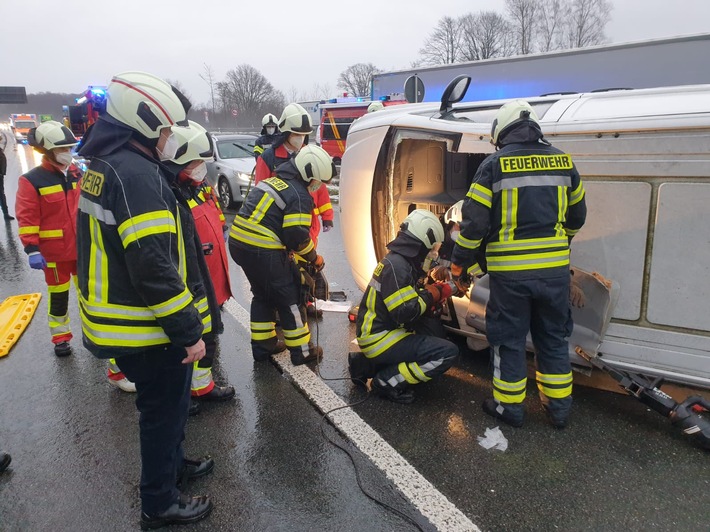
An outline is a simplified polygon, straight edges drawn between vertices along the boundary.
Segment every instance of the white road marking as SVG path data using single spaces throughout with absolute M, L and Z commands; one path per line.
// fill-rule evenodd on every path
M 342 434 L 348 439 L 375 464 L 407 499 L 439 530 L 454 531 L 479 531 L 480 529 L 428 481 L 371 427 L 351 409 L 346 408 L 329 414 L 329 418 Z M 310 369 L 305 366 L 292 366 L 288 352 L 274 357 L 278 366 L 311 401 L 323 413 L 336 408 L 346 406 L 345 402 Z M 250 329 L 249 312 L 231 298 L 223 306 L 248 333 Z

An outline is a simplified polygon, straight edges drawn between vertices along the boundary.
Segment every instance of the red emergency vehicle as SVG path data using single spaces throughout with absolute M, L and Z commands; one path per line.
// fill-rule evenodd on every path
M 99 113 L 103 111 L 105 107 L 106 97 L 106 88 L 97 86 L 89 86 L 76 101 L 74 105 L 68 106 L 64 106 L 63 111 L 66 126 L 70 128 L 75 137 L 80 138 L 84 135 L 86 131 L 99 117 Z

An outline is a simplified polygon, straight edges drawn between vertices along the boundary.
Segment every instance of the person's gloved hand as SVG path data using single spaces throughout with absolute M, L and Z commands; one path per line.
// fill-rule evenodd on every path
M 435 284 L 439 287 L 441 300 L 444 300 L 451 297 L 453 293 L 455 286 L 451 283 L 445 282 L 447 283 L 440 282 Z
M 569 300 L 571 305 L 575 307 L 580 308 L 584 307 L 586 302 L 586 297 L 583 291 L 574 281 L 574 277 L 571 275 L 570 284 L 570 293 Z
M 317 254 L 316 258 L 311 264 L 315 271 L 315 272 L 319 272 L 324 268 L 325 264 L 323 257 Z
M 432 296 L 432 305 L 435 306 L 442 300 L 441 293 L 440 283 L 436 283 L 434 284 L 428 284 L 424 287 Z
M 455 284 L 458 289 L 458 293 L 457 296 L 461 296 L 466 293 L 471 284 L 470 277 L 466 271 L 465 273 L 460 265 L 452 264 L 450 270 L 451 270 L 452 280 Z
M 229 229 L 225 229 L 223 232 L 223 234 L 225 242 L 228 242 L 229 238 L 229 233 L 230 233 Z
M 47 267 L 46 261 L 40 252 L 36 252 L 29 254 L 29 264 L 32 269 L 42 270 Z
M 333 221 L 331 220 L 324 220 L 323 223 L 323 231 L 324 233 L 330 231 L 334 226 Z

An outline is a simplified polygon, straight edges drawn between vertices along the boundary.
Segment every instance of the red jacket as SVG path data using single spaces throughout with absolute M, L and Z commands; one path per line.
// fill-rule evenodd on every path
M 225 224 L 225 219 L 216 196 L 212 188 L 207 185 L 203 185 L 194 190 L 192 197 L 188 200 L 193 216 L 198 236 L 203 244 L 212 243 L 212 253 L 204 256 L 214 287 L 217 302 L 220 306 L 232 296 L 229 277 L 229 268 L 226 247 L 224 239 L 224 232 L 227 228 Z
M 16 216 L 19 227 L 19 235 L 26 253 L 39 251 L 48 262 L 72 261 L 77 259 L 76 238 L 76 224 L 81 174 L 78 168 L 72 164 L 69 168 L 66 176 L 43 156 L 41 165 L 31 170 L 19 178 L 16 202 Z
M 325 184 L 321 184 L 320 188 L 315 192 L 310 193 L 314 201 L 314 208 L 312 212 L 312 217 L 310 231 L 310 235 L 316 247 L 321 228 L 321 224 L 318 218 L 319 215 L 324 222 L 329 221 L 331 226 L 334 218 L 334 214 L 328 190 Z

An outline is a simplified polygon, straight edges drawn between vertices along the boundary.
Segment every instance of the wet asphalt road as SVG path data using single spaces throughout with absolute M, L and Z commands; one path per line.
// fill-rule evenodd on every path
M 528 388 L 528 418 L 524 429 L 501 427 L 510 444 L 507 452 L 485 451 L 475 438 L 497 424 L 480 411 L 480 402 L 491 392 L 487 355 L 463 350 L 459 363 L 439 381 L 419 388 L 413 405 L 396 405 L 374 398 L 354 407 L 357 412 L 482 530 L 710 530 L 710 456 L 681 439 L 663 419 L 628 397 L 577 387 L 572 422 L 566 431 L 555 431 L 547 424 L 533 387 Z M 104 362 L 93 358 L 74 338 L 74 356 L 58 360 L 52 353 L 46 322 L 45 296 L 31 324 L 8 356 L 0 359 L 0 448 L 13 454 L 12 468 L 0 476 L 0 530 L 137 530 L 139 458 L 136 413 L 132 397 L 107 385 Z M 218 463 L 214 474 L 191 485 L 192 493 L 210 492 L 217 506 L 209 519 L 184 530 L 414 530 L 413 526 L 369 501 L 357 487 L 354 470 L 346 455 L 326 441 L 320 433 L 320 414 L 272 364 L 251 362 L 246 328 L 227 314 L 216 378 L 235 385 L 238 398 L 230 404 L 206 405 L 200 415 L 189 419 L 185 446 L 189 457 L 210 453 Z M 41 273 L 29 270 L 13 223 L 0 230 L 0 300 L 15 293 L 46 292 Z M 326 353 L 320 374 L 330 379 L 346 376 L 346 357 L 355 331 L 343 314 L 327 313 L 315 331 Z M 323 235 L 318 248 L 326 258 L 328 279 L 355 303 L 360 297 L 345 261 L 336 217 L 336 231 Z M 388 481 L 361 456 L 355 455 L 366 486 L 416 519 L 417 511 L 393 492 Z M 248 310 L 248 285 L 238 268 L 232 264 L 233 289 L 237 303 Z M 12 208 L 20 165 L 10 148 L 6 190 Z M 362 399 L 365 394 L 347 381 L 326 381 L 347 402 Z M 80 329 L 74 294 L 69 302 L 74 332 Z

